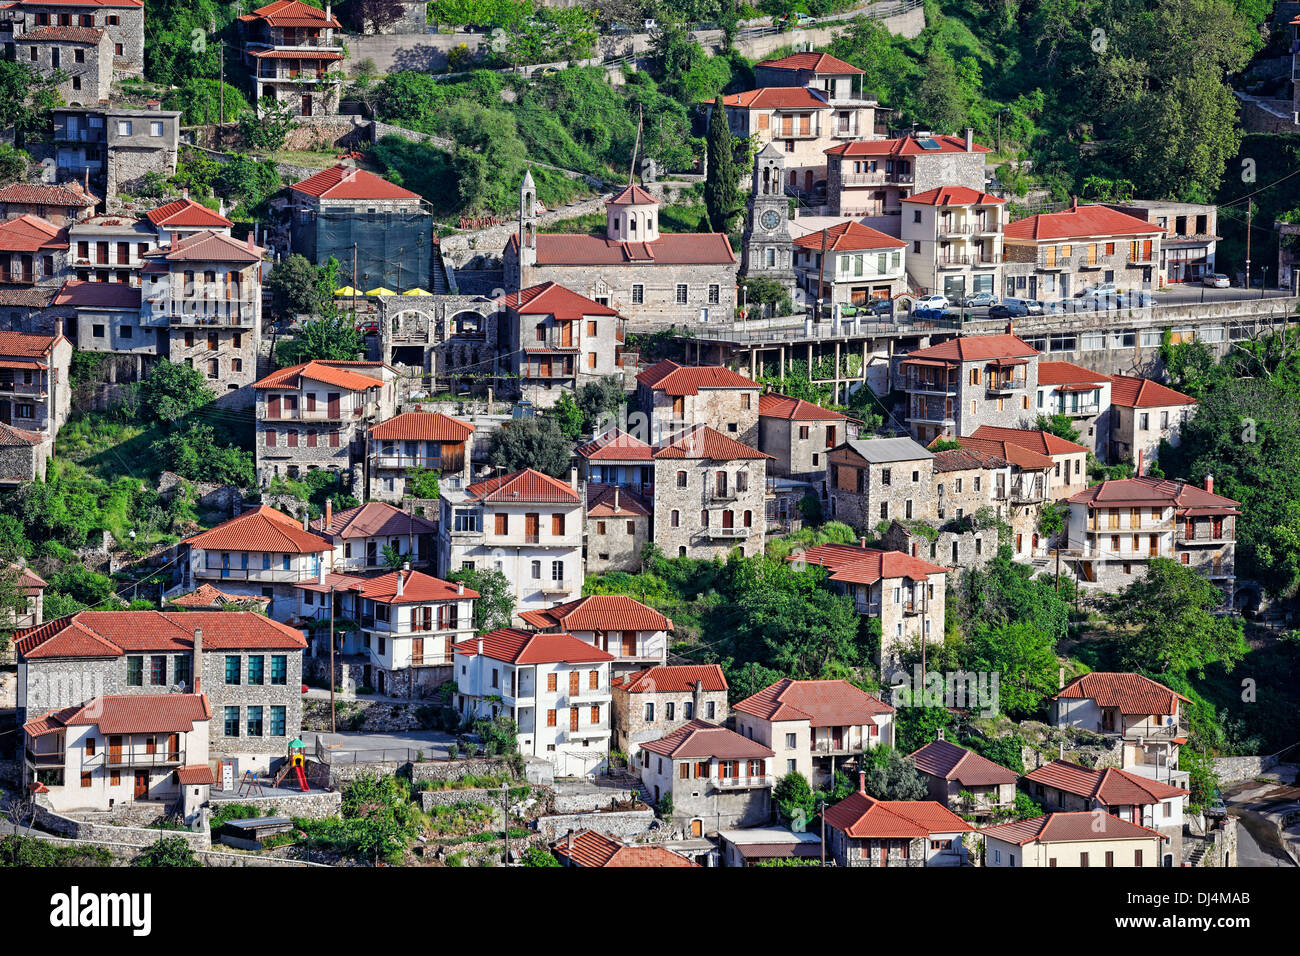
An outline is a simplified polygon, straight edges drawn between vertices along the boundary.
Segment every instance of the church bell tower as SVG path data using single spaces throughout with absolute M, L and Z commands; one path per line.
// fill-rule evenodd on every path
M 753 181 L 745 229 L 743 234 L 741 276 L 746 279 L 766 278 L 782 283 L 793 298 L 795 279 L 793 261 L 793 241 L 788 228 L 789 202 L 784 192 L 785 154 L 770 142 L 755 158 Z

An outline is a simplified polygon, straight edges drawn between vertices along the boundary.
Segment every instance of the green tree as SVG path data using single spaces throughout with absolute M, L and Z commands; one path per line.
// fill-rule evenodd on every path
M 358 332 L 350 316 L 334 315 L 310 319 L 302 322 L 297 326 L 293 338 L 282 341 L 277 345 L 276 354 L 277 362 L 283 367 L 313 360 L 336 361 L 347 361 L 354 360 L 365 351 L 361 336 Z
M 1240 618 L 1218 614 L 1224 603 L 1224 594 L 1198 571 L 1167 558 L 1154 558 L 1149 561 L 1145 575 L 1123 591 L 1108 598 L 1103 605 L 1106 619 L 1117 630 L 1116 643 L 1122 668 L 1162 674 L 1168 672 L 1183 674 L 1203 671 L 1209 664 L 1218 663 L 1229 672 L 1247 651 Z
M 707 143 L 707 168 L 704 189 L 704 200 L 710 224 L 715 232 L 729 233 L 740 210 L 740 172 L 735 159 L 735 138 L 730 131 L 722 98 L 718 96 L 714 104 L 708 130 Z
M 183 838 L 176 836 L 160 837 L 131 862 L 133 866 L 144 867 L 197 867 L 201 865 L 190 846 Z
M 213 400 L 213 395 L 202 373 L 193 367 L 180 363 L 173 363 L 164 358 L 152 366 L 148 374 L 139 386 L 139 396 L 144 407 L 153 418 L 163 423 L 176 423 Z
M 488 461 L 503 474 L 530 468 L 555 477 L 568 477 L 573 446 L 554 417 L 536 416 L 529 418 L 514 419 L 492 432 L 489 440 Z
M 1047 432 L 1071 442 L 1078 443 L 1080 433 L 1069 415 L 1063 412 L 1053 414 L 1049 416 L 1039 415 L 1034 427 L 1039 430 Z
M 439 479 L 441 474 L 439 470 L 426 468 L 417 466 L 407 470 L 406 479 L 406 490 L 410 496 L 420 499 L 440 499 Z
M 480 596 L 474 603 L 474 629 L 479 635 L 510 626 L 515 606 L 512 586 L 501 571 L 495 569 L 463 568 L 448 573 L 447 580 L 454 582 L 463 582 L 466 587 L 477 592 Z
M 816 814 L 816 807 L 813 792 L 806 778 L 797 771 L 793 771 L 778 779 L 772 791 L 772 798 L 782 822 L 801 831 Z
M 252 453 L 239 448 L 218 444 L 213 427 L 200 423 L 192 423 L 153 442 L 150 447 L 155 463 L 192 481 L 226 483 L 247 488 L 257 484 Z
M 27 153 L 9 144 L 0 144 L 0 185 L 26 180 L 31 158 Z
M 269 272 L 265 284 L 265 290 L 270 293 L 272 313 L 278 321 L 294 321 L 299 315 L 318 315 L 326 299 L 323 294 L 321 271 L 302 255 L 295 253 L 276 263 Z M 354 352 L 347 358 L 355 358 Z
M 177 87 L 164 93 L 162 104 L 165 109 L 182 111 L 181 121 L 183 125 L 206 125 L 218 123 L 223 114 L 227 120 L 250 111 L 251 108 L 240 89 L 217 79 L 193 76 L 187 78 Z
M 963 662 L 968 670 L 999 674 L 999 708 L 1016 720 L 1038 715 L 1044 699 L 1054 693 L 1057 687 L 1058 661 L 1054 651 L 1056 636 L 1027 621 L 979 625 L 966 643 Z
M 551 853 L 539 846 L 534 845 L 528 847 L 521 856 L 521 862 L 524 867 L 560 867 L 559 863 Z
M 883 800 L 924 800 L 928 792 L 926 778 L 918 771 L 913 763 L 891 746 L 881 745 L 865 752 L 862 759 L 865 766 L 865 789 L 868 795 Z
M 295 114 L 288 104 L 265 98 L 257 104 L 257 109 L 249 109 L 238 116 L 238 123 L 241 135 L 246 143 L 254 149 L 265 151 L 275 151 L 283 148 L 289 134 L 298 124 L 293 118 Z
M 962 86 L 957 66 L 949 56 L 937 49 L 933 49 L 924 60 L 921 76 L 912 104 L 912 110 L 920 121 L 937 131 L 957 131 L 965 126 L 967 119 L 967 95 Z
M 563 392 L 552 409 L 550 414 L 558 424 L 563 435 L 570 440 L 575 440 L 582 436 L 583 430 L 584 416 L 582 411 L 573 397 L 569 392 Z

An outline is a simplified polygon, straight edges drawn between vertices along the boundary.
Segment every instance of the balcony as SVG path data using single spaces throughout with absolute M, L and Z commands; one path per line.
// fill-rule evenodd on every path
M 23 383 L 10 379 L 0 378 L 0 394 L 12 395 L 27 398 L 44 399 L 47 394 L 44 384 L 39 382 Z
M 565 580 L 558 581 L 552 580 L 542 584 L 539 589 L 543 595 L 565 595 L 573 593 L 578 586 L 573 582 Z
M 976 230 L 974 224 L 951 222 L 946 222 L 940 221 L 938 227 L 939 234 L 942 236 L 961 236 L 973 234 Z
M 916 600 L 902 602 L 901 609 L 903 614 L 907 616 L 914 616 L 924 613 L 926 609 L 926 602 Z
M 710 487 L 707 492 L 707 496 L 710 501 L 725 502 L 735 501 L 739 496 L 742 490 L 730 485 L 720 488 L 715 485 Z
M 1026 386 L 1026 379 L 1017 377 L 1006 379 L 996 380 L 991 377 L 987 383 L 986 388 L 987 393 L 991 395 L 1007 394 L 1023 390 Z
M 1224 533 L 1225 529 L 1221 528 L 1217 530 L 1196 528 L 1189 537 L 1185 528 L 1180 528 L 1176 537 L 1177 543 L 1187 545 L 1220 545 L 1235 542 L 1235 537 Z M 4 385 L 0 385 L 1 391 Z
M 64 769 L 66 757 L 66 751 L 53 752 L 49 751 L 36 751 L 26 748 L 26 762 L 38 770 L 49 769 L 55 769 L 60 770 Z
M 376 405 L 372 402 L 356 408 L 348 409 L 338 408 L 292 409 L 281 408 L 276 414 L 271 414 L 269 409 L 262 417 L 263 420 L 272 422 L 291 421 L 317 422 L 346 421 L 376 415 Z
M 840 183 L 842 187 L 886 185 L 884 184 L 910 185 L 915 177 L 910 173 L 887 172 L 878 170 L 873 172 L 851 173 L 840 173 Z
M 792 128 L 787 128 L 783 126 L 779 130 L 774 127 L 772 133 L 773 138 L 777 139 L 792 140 L 811 140 L 820 137 L 820 131 L 814 128 L 795 130 Z
M 299 570 L 278 568 L 240 568 L 202 567 L 193 571 L 196 578 L 244 581 L 289 582 L 315 580 L 317 576 L 316 571 L 307 569 Z
M 860 754 L 871 745 L 868 743 L 864 745 L 860 738 L 855 745 L 851 739 L 842 739 L 838 745 L 833 740 L 823 739 L 814 742 L 810 748 L 810 752 L 815 755 L 828 756 L 842 756 Z
M 1000 260 L 996 254 L 981 252 L 976 253 L 943 255 L 936 259 L 936 267 L 942 270 L 956 269 L 974 266 L 996 265 Z
M 0 283 L 11 284 L 24 284 L 29 285 L 35 282 L 34 270 L 30 268 L 21 270 L 0 270 Z
M 703 529 L 702 533 L 705 538 L 724 540 L 743 540 L 749 537 L 751 529 L 744 527 L 709 527 Z
M 110 748 L 104 753 L 104 765 L 110 768 L 120 768 L 175 767 L 185 764 L 185 752 L 183 747 L 172 749 L 144 744 L 134 744 L 118 749 Z
M 407 455 L 394 453 L 381 453 L 370 456 L 374 467 L 399 469 L 414 468 L 423 468 L 441 470 L 460 471 L 463 466 L 463 462 L 453 462 L 447 458 L 440 456 Z
M 723 790 L 756 789 L 769 788 L 774 785 L 774 777 L 764 775 L 760 776 L 733 777 L 729 778 L 709 778 L 715 788 Z
M 944 382 L 925 380 L 910 376 L 906 379 L 905 391 L 915 394 L 925 394 L 949 397 L 957 395 L 958 390 L 958 382 L 954 379 Z
M 425 666 L 439 666 L 450 665 L 452 662 L 452 656 L 448 654 L 424 653 L 426 654 L 412 654 L 410 658 L 410 666 L 414 667 Z
M 170 303 L 155 303 L 155 307 L 161 317 L 166 318 L 172 326 L 180 327 L 191 326 L 251 326 L 257 318 L 256 305 L 250 301 L 239 302 L 232 300 L 174 300 Z

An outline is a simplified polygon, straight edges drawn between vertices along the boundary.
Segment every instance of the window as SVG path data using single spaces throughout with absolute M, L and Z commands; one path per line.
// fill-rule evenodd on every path
M 225 657 L 225 683 L 228 685 L 239 685 L 241 682 L 241 664 L 240 657 L 236 655 L 231 655 Z
M 644 286 L 641 284 L 633 284 L 631 292 L 631 300 L 633 304 L 644 304 Z
M 239 722 L 240 714 L 238 706 L 227 706 L 224 710 L 224 736 L 229 737 L 239 737 Z
M 678 488 L 687 488 L 687 472 L 683 470 L 676 473 L 676 483 Z
M 105 333 L 105 326 L 102 324 L 92 324 L 92 335 L 97 338 L 103 338 Z
M 92 774 L 87 771 L 85 772 L 81 772 L 80 777 L 80 785 L 84 788 L 88 788 L 92 786 Z
M 647 723 L 653 723 L 654 719 L 654 702 L 649 702 L 645 704 L 644 719 Z
M 286 707 L 282 705 L 270 706 L 270 724 L 269 735 L 275 737 L 281 737 L 286 736 Z
M 665 706 L 665 714 L 666 720 L 671 721 L 675 719 L 675 702 L 668 702 Z
M 93 757 L 96 752 L 96 739 L 92 737 L 88 737 L 85 741 L 85 755 L 88 757 Z
M 74 63 L 84 63 L 85 61 L 84 57 L 85 51 L 79 48 L 74 51 Z
M 555 727 L 557 722 L 556 711 L 555 709 L 548 709 L 546 713 L 546 725 L 549 727 Z
M 150 123 L 150 135 L 154 137 L 161 137 L 163 134 L 163 123 L 159 121 L 155 121 Z
M 547 692 L 556 692 L 558 684 L 556 673 L 552 672 L 547 675 Z
M 680 527 L 680 512 L 676 509 L 672 509 L 670 517 L 670 527 L 675 528 Z
M 117 123 L 117 135 L 122 136 L 132 136 L 132 122 L 128 120 L 119 120 Z
M 797 746 L 797 735 L 794 733 L 786 733 L 786 749 L 795 749 Z
M 680 283 L 675 286 L 675 304 L 686 304 L 688 299 L 688 284 Z
M 163 655 L 155 655 L 150 658 L 150 683 L 153 685 L 162 685 L 166 684 L 166 657 Z
M 192 681 L 192 658 L 186 654 L 178 654 L 173 657 L 173 681 L 179 684 L 182 683 L 189 685 Z
M 143 657 L 137 656 L 131 656 L 127 658 L 127 682 L 128 686 L 143 686 Z
M 720 286 L 717 284 L 710 284 L 708 287 L 708 304 L 720 304 Z
M 251 685 L 262 685 L 264 682 L 264 666 L 265 658 L 260 655 L 249 656 L 248 663 L 248 678 L 247 683 Z
M 565 515 L 561 513 L 552 514 L 552 535 L 556 537 L 565 535 Z
M 252 737 L 259 737 L 263 736 L 263 706 L 249 706 L 247 709 L 248 713 L 247 722 L 247 736 Z

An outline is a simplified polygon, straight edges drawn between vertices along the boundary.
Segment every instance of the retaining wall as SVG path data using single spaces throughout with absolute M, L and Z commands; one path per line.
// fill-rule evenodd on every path
M 654 810 L 640 810 L 592 813 L 559 814 L 540 817 L 536 820 L 537 831 L 552 843 L 571 831 L 587 829 L 613 836 L 626 837 L 636 835 L 649 829 L 654 820 Z

